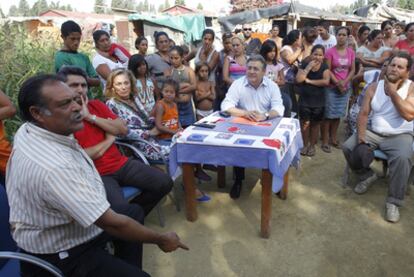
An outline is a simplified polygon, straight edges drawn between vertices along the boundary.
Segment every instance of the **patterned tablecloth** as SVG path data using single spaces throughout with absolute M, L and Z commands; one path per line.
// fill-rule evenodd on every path
M 170 174 L 175 178 L 181 175 L 180 164 L 185 163 L 208 164 L 227 166 L 249 167 L 267 169 L 273 174 L 272 188 L 274 192 L 279 192 L 283 185 L 283 177 L 290 165 L 298 165 L 300 158 L 300 150 L 303 146 L 299 122 L 297 119 L 287 118 L 276 118 L 268 121 L 260 122 L 252 122 L 242 118 L 234 117 L 230 117 L 226 118 L 222 117 L 217 112 L 197 122 L 210 124 L 213 128 L 209 128 L 193 126 L 186 128 L 173 145 L 170 153 L 169 164 Z

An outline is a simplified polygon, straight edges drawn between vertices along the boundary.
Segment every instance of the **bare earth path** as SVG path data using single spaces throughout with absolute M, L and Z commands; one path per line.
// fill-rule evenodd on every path
M 387 190 L 387 179 L 379 179 L 365 195 L 355 195 L 351 189 L 341 188 L 340 180 L 345 164 L 341 151 L 334 149 L 332 154 L 326 154 L 318 148 L 316 156 L 312 158 L 306 157 L 302 159 L 302 167 L 300 171 L 291 170 L 291 175 L 288 200 L 283 201 L 274 196 L 272 205 L 271 238 L 267 240 L 259 238 L 261 185 L 259 180 L 261 171 L 252 169 L 247 171 L 247 177 L 240 199 L 235 201 L 229 198 L 228 191 L 232 183 L 230 167 L 227 171 L 227 187 L 219 190 L 214 183 L 202 183 L 201 188 L 212 196 L 212 201 L 198 205 L 199 219 L 194 223 L 187 222 L 183 211 L 177 212 L 169 199 L 163 205 L 167 221 L 165 229 L 159 227 L 156 213 L 152 213 L 147 220 L 147 225 L 161 231 L 175 230 L 191 250 L 187 252 L 181 250 L 170 254 L 162 253 L 156 246 L 148 245 L 144 247 L 144 269 L 153 276 L 203 276 L 376 276 L 414 276 L 414 208 L 413 195 L 406 197 L 405 207 L 401 211 L 401 221 L 394 225 L 383 220 L 385 195 Z M 379 172 L 381 167 L 378 162 L 374 168 Z M 355 183 L 355 178 L 351 178 L 350 183 Z M 182 197 L 180 206 L 184 206 Z

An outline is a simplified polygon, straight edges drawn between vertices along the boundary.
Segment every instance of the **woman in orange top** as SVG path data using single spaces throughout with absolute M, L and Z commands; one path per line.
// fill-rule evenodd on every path
M 5 94 L 5 93 L 0 90 L 0 181 L 4 186 L 4 179 L 6 167 L 7 162 L 11 153 L 11 146 L 5 135 L 3 123 L 2 120 L 13 117 L 16 113 L 16 109 L 10 100 Z

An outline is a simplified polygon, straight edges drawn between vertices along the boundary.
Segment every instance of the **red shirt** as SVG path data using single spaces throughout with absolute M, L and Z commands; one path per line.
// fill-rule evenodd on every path
M 399 49 L 399 50 L 403 50 L 408 51 L 409 55 L 414 56 L 414 45 L 410 47 L 407 40 L 400 40 L 396 43 L 395 47 Z
M 114 173 L 117 171 L 127 162 L 128 158 L 122 155 L 117 148 L 115 144 L 112 144 L 104 154 L 99 158 L 94 160 L 94 163 L 100 175 L 106 175 Z M 96 145 L 101 142 L 105 139 L 105 131 L 97 126 L 84 120 L 84 128 L 81 130 L 76 132 L 74 135 L 81 147 L 85 149 Z M 88 103 L 88 108 L 90 113 L 98 117 L 106 119 L 117 119 L 117 117 L 105 104 L 98 100 L 90 100 Z

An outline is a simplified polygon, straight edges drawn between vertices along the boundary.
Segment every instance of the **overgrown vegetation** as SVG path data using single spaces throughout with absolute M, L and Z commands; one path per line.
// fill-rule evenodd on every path
M 27 78 L 40 73 L 54 73 L 54 55 L 57 50 L 61 48 L 61 42 L 60 35 L 58 30 L 37 34 L 36 36 L 28 34 L 21 25 L 11 25 L 6 23 L 0 27 L 0 89 L 7 94 L 17 107 L 17 99 L 20 86 Z M 17 129 L 22 123 L 18 113 L 15 118 L 6 120 L 5 126 L 9 139 L 13 136 Z M 81 51 L 91 55 L 93 47 L 91 42 L 83 43 Z M 94 91 L 96 95 L 100 91 Z

